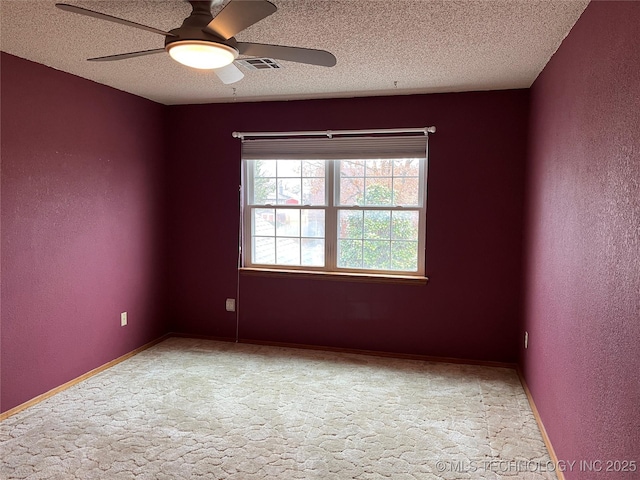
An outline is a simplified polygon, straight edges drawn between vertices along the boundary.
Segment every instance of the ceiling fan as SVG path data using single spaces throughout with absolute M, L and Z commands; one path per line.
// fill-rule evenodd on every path
M 328 51 L 295 47 L 244 42 L 238 42 L 233 36 L 275 12 L 277 8 L 274 4 L 266 0 L 231 0 L 214 18 L 211 12 L 213 0 L 188 0 L 192 7 L 192 12 L 183 22 L 181 26 L 167 32 L 134 22 L 69 4 L 57 3 L 57 7 L 63 10 L 129 26 L 165 36 L 164 48 L 153 49 L 87 59 L 91 61 L 117 61 L 147 55 L 166 52 L 175 60 L 187 66 L 199 69 L 212 69 L 224 84 L 236 83 L 245 76 L 233 63 L 239 54 L 256 57 L 267 57 L 306 64 L 333 67 L 336 63 L 336 57 Z

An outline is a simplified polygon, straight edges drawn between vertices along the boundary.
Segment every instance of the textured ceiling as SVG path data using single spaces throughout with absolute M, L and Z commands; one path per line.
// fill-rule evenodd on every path
M 223 85 L 212 72 L 194 70 L 176 63 L 165 53 L 114 62 L 86 62 L 87 58 L 163 47 L 163 36 L 59 10 L 52 0 L 1 0 L 1 50 L 33 61 L 165 104 L 177 104 L 338 97 L 529 88 L 583 11 L 589 1 L 528 0 L 434 1 L 426 0 L 270 0 L 279 7 L 276 13 L 238 34 L 238 41 L 279 44 L 329 50 L 338 58 L 338 64 L 331 68 L 282 62 L 283 69 L 246 71 L 244 79 L 232 85 Z M 166 30 L 178 27 L 191 10 L 189 4 L 181 0 L 161 1 L 85 1 L 63 0 L 68 3 Z M 214 13 L 226 2 L 222 0 L 215 3 Z

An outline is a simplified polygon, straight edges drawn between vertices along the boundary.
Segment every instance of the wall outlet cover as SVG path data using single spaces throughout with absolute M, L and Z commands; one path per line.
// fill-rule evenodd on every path
M 225 303 L 226 309 L 226 311 L 230 312 L 234 312 L 236 307 L 235 304 L 235 299 L 229 298 L 227 299 L 226 300 L 226 305 Z

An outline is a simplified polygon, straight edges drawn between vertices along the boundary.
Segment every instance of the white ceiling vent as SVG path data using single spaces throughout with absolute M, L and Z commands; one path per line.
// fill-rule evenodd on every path
M 276 69 L 280 69 L 284 67 L 274 59 L 268 58 L 249 58 L 251 59 L 238 60 L 237 59 L 235 63 L 240 65 L 248 70 L 257 70 Z

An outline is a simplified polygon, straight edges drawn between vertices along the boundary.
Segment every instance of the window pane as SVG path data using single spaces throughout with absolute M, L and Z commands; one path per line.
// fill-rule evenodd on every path
M 390 241 L 370 240 L 365 240 L 363 244 L 363 268 L 381 270 L 389 269 L 390 265 Z
M 325 177 L 325 168 L 326 160 L 306 160 L 302 162 L 302 177 Z
M 339 205 L 364 205 L 364 190 L 365 181 L 363 177 L 350 177 L 348 178 L 341 178 L 339 187 L 340 192 Z
M 367 160 L 366 163 L 365 176 L 370 177 L 391 177 L 393 173 L 393 161 L 386 159 L 376 159 L 374 160 Z
M 325 210 L 311 210 L 305 209 L 301 211 L 301 230 L 302 228 L 301 237 L 309 237 L 324 238 L 325 232 Z
M 365 160 L 344 160 L 340 162 L 340 177 L 363 177 L 365 172 Z
M 417 271 L 418 249 L 418 242 L 398 241 L 391 241 L 391 248 L 392 254 L 391 269 L 394 270 L 413 271 Z
M 419 189 L 420 159 L 401 159 L 395 160 L 381 159 L 373 160 L 345 160 L 339 161 L 340 172 L 338 189 L 340 205 L 393 206 L 397 205 L 408 206 L 420 206 Z
M 297 205 L 301 203 L 301 178 L 285 179 L 280 179 L 279 177 L 277 184 L 278 189 L 277 196 L 277 204 L 290 204 Z
M 265 209 L 257 208 L 253 210 L 253 235 L 258 236 L 275 236 L 275 209 Z
M 282 265 L 300 265 L 300 239 L 296 238 L 276 238 L 276 263 Z
M 306 178 L 302 180 L 302 193 L 301 197 L 303 205 L 326 205 L 326 200 L 325 177 L 319 178 Z
M 252 204 L 276 204 L 276 180 L 272 178 L 255 177 L 254 180 L 254 185 L 253 198 L 250 200 Z
M 271 237 L 253 237 L 253 247 L 252 258 L 254 263 L 259 264 L 275 264 L 275 238 Z
M 301 160 L 277 160 L 277 175 L 279 178 L 286 177 L 301 177 Z
M 254 166 L 254 177 L 276 177 L 276 160 L 257 160 L 253 162 Z
M 303 238 L 301 242 L 302 265 L 307 266 L 324 266 L 324 259 L 325 247 L 324 240 L 318 239 L 311 239 Z
M 393 202 L 394 205 L 412 206 L 417 206 L 420 204 L 419 197 L 419 179 L 417 178 L 406 177 L 402 178 L 394 178 L 393 187 L 393 193 L 394 197 Z
M 300 237 L 300 209 L 276 209 L 276 236 L 281 237 L 283 236 Z
M 340 210 L 338 214 L 339 220 L 338 219 L 339 229 L 338 234 L 339 238 L 358 239 L 363 239 L 363 211 L 358 211 Z
M 369 239 L 390 239 L 390 227 L 391 211 L 364 211 L 364 238 Z
M 362 240 L 338 240 L 338 266 L 342 268 L 362 268 L 362 248 L 363 244 Z
M 395 177 L 408 176 L 419 177 L 419 159 L 399 159 L 393 161 L 393 169 Z
M 391 205 L 392 199 L 392 178 L 371 178 L 367 177 L 365 180 L 365 205 L 387 206 Z
M 419 215 L 417 211 L 408 211 L 404 212 L 394 211 L 392 214 L 392 239 L 412 240 L 417 241 L 418 239 L 418 229 Z

